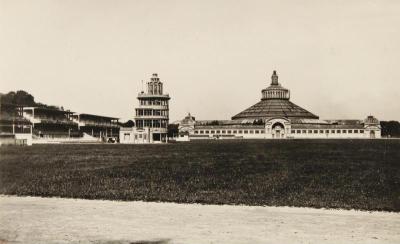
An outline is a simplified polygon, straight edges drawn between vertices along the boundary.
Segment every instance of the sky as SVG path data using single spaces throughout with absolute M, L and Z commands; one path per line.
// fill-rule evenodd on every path
M 382 120 L 400 120 L 400 1 L 338 0 L 305 1 L 200 0 L 173 1 L 169 0 L 107 0 L 0 0 L 0 92 L 24 90 L 34 95 L 38 102 L 61 106 L 72 111 L 118 117 L 124 120 L 133 119 L 134 109 L 138 104 L 136 97 L 141 90 L 141 81 L 147 82 L 153 73 L 157 73 L 164 84 L 164 89 L 171 96 L 170 107 L 170 121 L 181 119 L 189 112 L 198 119 L 227 119 L 258 102 L 261 97 L 261 90 L 269 86 L 272 71 L 277 70 L 280 83 L 291 91 L 291 101 L 324 119 L 362 119 L 371 114 Z

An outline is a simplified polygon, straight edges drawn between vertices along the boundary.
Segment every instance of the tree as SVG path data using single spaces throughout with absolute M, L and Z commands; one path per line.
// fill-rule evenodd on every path
M 16 104 L 26 106 L 35 106 L 36 104 L 32 95 L 25 91 L 21 90 L 20 90 L 15 93 L 15 94 L 13 103 Z
M 400 137 L 400 125 L 399 121 L 382 121 L 380 122 L 381 128 L 381 132 L 382 136 L 387 137 L 387 136 L 394 137 Z
M 120 123 L 121 126 L 124 127 L 134 127 L 135 125 L 135 124 L 132 120 L 128 120 L 128 121 L 124 123 Z
M 214 120 L 212 121 L 207 123 L 207 125 L 221 125 L 220 121 L 216 120 Z
M 173 137 L 177 135 L 178 135 L 179 131 L 178 127 L 180 126 L 177 124 L 169 124 L 168 127 L 168 137 Z
M 265 122 L 261 119 L 257 119 L 253 121 L 253 125 L 265 125 Z
M 16 91 L 18 92 L 12 92 L 14 91 L 9 92 L 6 94 L 0 94 L 0 102 L 4 104 L 10 104 L 24 106 L 42 107 L 47 108 L 59 110 L 60 108 L 56 106 L 44 104 L 37 102 L 35 102 L 34 96 L 25 91 L 21 90 Z

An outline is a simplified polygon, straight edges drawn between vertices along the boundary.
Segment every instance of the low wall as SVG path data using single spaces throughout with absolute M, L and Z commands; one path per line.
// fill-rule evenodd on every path
M 20 146 L 31 146 L 32 144 L 32 135 L 30 134 L 12 134 L 14 135 L 2 136 L 0 138 L 0 146 L 15 146 L 13 145 Z

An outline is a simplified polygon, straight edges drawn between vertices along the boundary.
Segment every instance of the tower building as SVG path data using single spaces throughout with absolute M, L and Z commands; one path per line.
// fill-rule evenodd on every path
M 135 110 L 135 118 L 136 130 L 141 131 L 148 131 L 144 137 L 146 137 L 145 142 L 167 142 L 167 130 L 169 119 L 169 102 L 170 98 L 169 95 L 164 93 L 163 88 L 163 84 L 158 76 L 155 72 L 147 83 L 147 92 L 142 91 L 139 93 L 137 98 L 139 103 L 137 108 Z
M 168 141 L 169 106 L 170 98 L 168 94 L 164 93 L 163 84 L 160 80 L 157 73 L 154 73 L 146 85 L 146 91 L 142 91 L 137 95 L 138 105 L 135 109 L 135 114 L 134 119 L 135 123 L 135 127 L 120 127 L 120 143 L 160 143 Z

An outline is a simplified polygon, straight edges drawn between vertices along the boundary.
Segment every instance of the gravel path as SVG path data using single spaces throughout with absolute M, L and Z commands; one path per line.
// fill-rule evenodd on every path
M 273 207 L 227 206 L 188 204 L 132 202 L 124 202 L 51 198 L 0 196 L 0 244 L 7 243 L 88 243 L 111 244 L 139 243 L 198 244 L 211 243 L 222 244 L 249 243 L 253 244 L 282 243 L 364 243 L 400 243 L 400 213 L 347 211 L 348 210 L 325 210 L 305 208 Z

